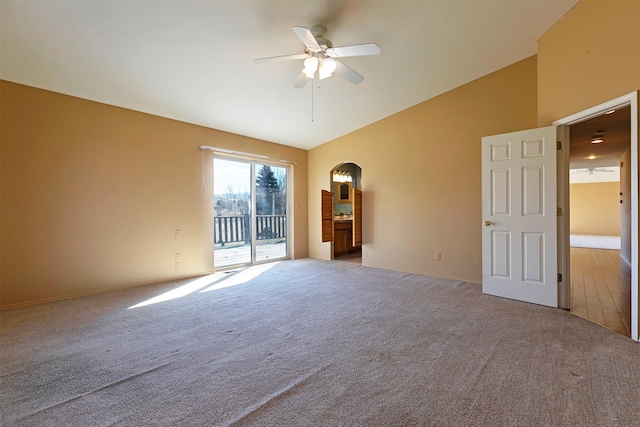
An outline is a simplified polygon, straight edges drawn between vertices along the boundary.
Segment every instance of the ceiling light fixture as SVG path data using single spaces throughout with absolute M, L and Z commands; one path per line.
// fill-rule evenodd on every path
M 603 143 L 604 141 L 603 136 L 604 138 L 604 130 L 599 130 L 595 131 L 591 141 L 592 144 L 596 144 Z
M 596 159 L 596 156 L 595 155 L 591 155 L 587 158 L 590 160 L 592 160 Z

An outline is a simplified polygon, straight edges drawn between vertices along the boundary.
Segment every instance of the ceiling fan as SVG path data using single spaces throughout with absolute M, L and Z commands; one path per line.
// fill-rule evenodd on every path
M 380 47 L 374 43 L 347 46 L 334 48 L 330 40 L 325 38 L 326 28 L 319 26 L 315 26 L 310 30 L 304 27 L 295 26 L 291 28 L 305 46 L 305 53 L 255 59 L 253 63 L 277 62 L 282 61 L 304 59 L 304 68 L 294 84 L 294 88 L 301 88 L 305 86 L 308 80 L 313 78 L 324 79 L 335 73 L 345 78 L 355 85 L 363 81 L 364 77 L 338 60 L 340 58 L 358 56 L 378 55 L 381 51 Z
M 589 175 L 593 175 L 594 173 L 601 172 L 616 172 L 616 170 L 614 169 L 600 168 L 588 168 L 584 169 L 576 169 L 571 172 L 575 174 L 584 173 L 588 173 Z

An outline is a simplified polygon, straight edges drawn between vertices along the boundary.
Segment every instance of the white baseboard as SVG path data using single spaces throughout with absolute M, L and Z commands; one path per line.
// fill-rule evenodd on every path
M 578 235 L 570 234 L 570 246 L 573 247 L 594 248 L 601 249 L 608 249 L 621 250 L 621 240 L 620 236 L 607 236 L 585 235 Z

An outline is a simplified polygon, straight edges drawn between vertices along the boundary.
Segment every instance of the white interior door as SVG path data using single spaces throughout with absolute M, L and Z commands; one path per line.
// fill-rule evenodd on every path
M 482 138 L 482 211 L 483 215 L 482 236 L 483 293 L 554 307 L 558 307 L 556 175 L 556 127 L 541 128 Z

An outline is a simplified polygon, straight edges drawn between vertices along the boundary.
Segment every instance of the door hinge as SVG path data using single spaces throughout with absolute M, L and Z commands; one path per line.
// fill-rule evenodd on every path
M 557 282 L 562 282 L 563 278 L 562 274 L 557 274 Z
M 562 214 L 562 209 L 561 207 L 557 207 L 557 216 L 561 216 Z
M 557 150 L 561 150 L 562 148 L 562 143 L 561 141 L 557 141 L 556 146 Z

